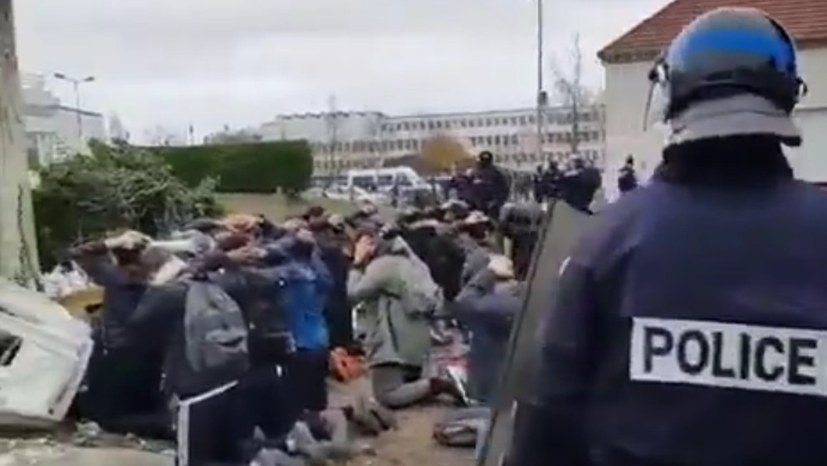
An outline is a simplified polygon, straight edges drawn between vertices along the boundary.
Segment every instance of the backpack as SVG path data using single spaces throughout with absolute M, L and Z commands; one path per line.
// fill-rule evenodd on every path
M 407 314 L 412 317 L 430 317 L 439 311 L 444 303 L 444 299 L 440 288 L 433 280 L 427 267 L 420 263 L 415 262 L 416 258 L 411 258 L 408 263 L 401 267 L 400 275 L 395 292 Z
M 188 365 L 189 373 L 197 379 L 196 384 L 207 389 L 235 380 L 249 369 L 250 365 L 248 349 L 248 333 L 244 317 L 238 304 L 217 285 L 201 281 L 190 281 L 186 297 L 184 325 L 185 347 L 185 361 Z

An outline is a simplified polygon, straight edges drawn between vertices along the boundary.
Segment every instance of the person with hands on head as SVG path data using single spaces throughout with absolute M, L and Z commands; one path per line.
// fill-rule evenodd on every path
M 353 267 L 357 269 L 364 269 L 372 258 L 376 252 L 377 244 L 375 236 L 365 234 L 361 236 L 356 243 L 353 252 Z
M 422 283 L 430 277 L 423 277 L 410 255 L 410 250 L 405 243 L 396 238 L 384 240 L 375 233 L 364 232 L 357 238 L 354 248 L 353 266 L 348 279 L 348 293 L 351 301 L 360 306 L 360 318 L 367 332 L 366 345 L 367 359 L 374 395 L 379 403 L 390 408 L 402 408 L 442 394 L 449 395 L 459 404 L 464 398 L 464 393 L 445 375 L 428 376 L 422 372 L 430 352 L 431 340 L 429 321 L 424 313 L 438 306 L 436 302 L 418 302 L 414 295 L 414 289 L 439 288 L 433 283 Z M 417 296 L 420 301 L 429 301 L 423 296 Z
M 153 341 L 141 338 L 132 331 L 128 322 L 147 290 L 153 271 L 143 257 L 143 252 L 152 239 L 141 233 L 131 230 L 102 240 L 90 241 L 71 249 L 70 255 L 93 281 L 103 288 L 103 308 L 99 318 L 93 321 L 92 337 L 95 343 L 87 372 L 87 390 L 80 402 L 84 414 L 98 423 L 105 429 L 115 432 L 136 432 L 136 426 L 130 421 L 155 411 L 163 404 L 160 387 L 163 350 Z
M 468 375 L 469 397 L 484 404 L 488 403 L 498 385 L 498 380 L 507 352 L 511 326 L 514 316 L 519 312 L 525 290 L 524 284 L 515 280 L 515 273 L 512 261 L 504 255 L 492 254 L 489 258 L 487 266 L 478 272 L 457 297 L 456 304 L 457 318 L 471 334 Z

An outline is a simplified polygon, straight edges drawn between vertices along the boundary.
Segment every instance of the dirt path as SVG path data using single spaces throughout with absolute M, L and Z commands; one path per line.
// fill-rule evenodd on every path
M 376 454 L 357 458 L 348 463 L 349 466 L 470 466 L 474 465 L 472 449 L 453 449 L 442 447 L 435 442 L 432 437 L 434 423 L 442 418 L 451 408 L 444 406 L 420 406 L 397 411 L 399 430 L 386 432 L 376 439 L 366 439 L 373 447 Z M 330 383 L 331 406 L 342 406 L 352 403 L 355 396 L 370 393 L 370 384 L 365 379 L 346 385 Z
M 399 418 L 400 427 L 398 431 L 386 433 L 375 441 L 376 456 L 361 457 L 350 462 L 349 466 L 470 466 L 474 464 L 472 451 L 465 449 L 449 449 L 438 445 L 432 440 L 433 422 L 441 418 L 447 408 L 437 407 L 414 408 L 400 413 Z

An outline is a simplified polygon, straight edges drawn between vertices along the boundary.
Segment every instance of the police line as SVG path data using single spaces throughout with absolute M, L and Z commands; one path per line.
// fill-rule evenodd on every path
M 822 396 L 827 396 L 827 332 L 821 331 L 712 322 L 650 318 L 633 318 L 629 373 L 631 380 L 645 382 L 676 383 Z

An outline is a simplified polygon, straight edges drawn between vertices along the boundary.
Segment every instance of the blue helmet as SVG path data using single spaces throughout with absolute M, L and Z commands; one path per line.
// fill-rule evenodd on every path
M 699 16 L 676 37 L 650 74 L 650 80 L 665 87 L 666 99 L 663 117 L 667 122 L 698 102 L 727 98 L 747 94 L 761 97 L 789 116 L 806 87 L 798 72 L 796 47 L 792 38 L 780 23 L 758 9 L 729 7 L 716 9 Z

